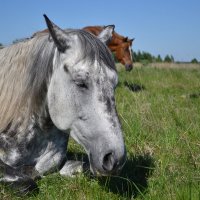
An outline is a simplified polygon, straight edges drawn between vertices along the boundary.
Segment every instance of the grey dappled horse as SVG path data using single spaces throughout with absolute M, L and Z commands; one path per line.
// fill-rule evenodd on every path
M 66 156 L 66 152 L 69 134 L 80 144 L 83 146 L 89 158 L 91 172 L 95 175 L 108 175 L 116 172 L 120 170 L 124 164 L 125 160 L 125 148 L 120 124 L 115 106 L 114 92 L 118 79 L 113 59 L 111 54 L 105 44 L 111 38 L 114 26 L 107 26 L 100 34 L 98 38 L 83 30 L 66 30 L 64 31 L 54 24 L 44 15 L 50 34 L 41 35 L 0 50 L 0 153 L 0 181 L 11 185 L 21 192 L 27 192 L 37 187 L 34 179 L 47 173 L 59 169 L 60 175 L 71 176 L 82 169 L 83 163 L 78 161 L 67 161 Z

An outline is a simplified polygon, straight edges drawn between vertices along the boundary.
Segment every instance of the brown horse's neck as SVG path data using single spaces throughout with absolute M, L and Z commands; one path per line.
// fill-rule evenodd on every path
M 100 33 L 103 29 L 103 27 L 101 26 L 86 26 L 88 27 L 84 27 L 83 30 L 87 31 L 97 36 L 97 35 L 101 34 Z

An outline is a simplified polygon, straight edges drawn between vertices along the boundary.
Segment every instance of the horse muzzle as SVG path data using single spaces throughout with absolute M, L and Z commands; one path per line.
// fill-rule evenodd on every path
M 114 174 L 118 174 L 120 172 L 124 165 L 126 160 L 126 155 L 125 151 L 124 154 L 120 156 L 116 156 L 115 152 L 113 151 L 108 151 L 108 152 L 104 154 L 100 160 L 95 159 L 94 156 L 95 155 L 90 154 L 89 158 L 90 162 L 90 169 L 92 173 L 96 176 L 105 176 Z
M 133 68 L 133 64 L 125 64 L 126 71 L 131 71 Z

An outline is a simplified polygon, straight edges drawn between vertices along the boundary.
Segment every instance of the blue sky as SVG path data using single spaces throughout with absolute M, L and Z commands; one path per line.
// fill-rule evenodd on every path
M 26 0 L 2 0 L 0 5 L 1 9 L 0 14 L 0 43 L 6 45 L 19 38 L 28 37 L 37 31 L 46 28 L 42 14 L 47 14 L 49 18 L 62 28 L 81 28 L 88 25 L 102 25 L 115 24 L 117 32 L 125 36 L 136 39 L 133 45 L 133 50 L 136 51 L 140 50 L 149 52 L 154 55 L 160 54 L 163 58 L 167 54 L 173 55 L 175 60 L 184 61 L 189 61 L 194 58 L 196 58 L 200 61 L 200 0 L 113 0 L 102 0 L 100 1 L 90 0 L 34 0 L 30 1 Z

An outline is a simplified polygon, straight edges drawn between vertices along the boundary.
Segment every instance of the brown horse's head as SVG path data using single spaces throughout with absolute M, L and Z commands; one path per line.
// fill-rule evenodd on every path
M 113 53 L 115 54 L 116 58 L 120 63 L 124 65 L 127 71 L 131 71 L 133 67 L 132 52 L 132 43 L 134 39 L 128 39 L 128 37 L 123 37 L 125 36 L 120 35 L 114 31 L 113 34 L 112 40 L 110 42 L 108 46 Z M 84 28 L 83 29 L 89 32 L 95 34 L 93 35 L 98 35 L 102 29 L 105 27 L 99 26 L 89 26 Z
M 109 48 L 114 52 L 117 60 L 124 65 L 127 71 L 131 71 L 133 67 L 132 52 L 132 43 L 134 39 L 128 39 L 128 37 L 119 36 L 120 35 L 116 34 L 117 33 L 113 34 L 113 42 L 111 41 L 110 45 L 109 43 Z

